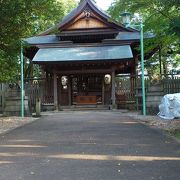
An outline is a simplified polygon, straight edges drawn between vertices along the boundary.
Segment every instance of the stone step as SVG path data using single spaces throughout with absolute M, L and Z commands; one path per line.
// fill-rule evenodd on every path
M 105 106 L 95 105 L 78 105 L 74 106 L 68 106 L 70 107 L 66 106 L 68 107 L 64 106 L 61 106 L 62 111 L 63 110 L 70 111 L 82 111 L 93 110 L 91 111 L 96 110 L 109 110 L 109 106 Z

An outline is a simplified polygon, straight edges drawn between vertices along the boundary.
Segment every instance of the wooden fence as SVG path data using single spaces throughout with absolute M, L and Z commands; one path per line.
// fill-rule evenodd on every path
M 4 85 L 0 84 L 0 113 L 2 113 L 3 107 L 3 93 L 2 86 Z
M 48 105 L 53 104 L 54 100 L 53 99 L 53 83 L 52 79 L 47 79 L 49 80 L 43 79 L 29 79 L 25 81 L 25 92 L 27 97 L 28 95 L 29 102 L 29 106 L 33 113 L 35 111 L 35 107 L 37 99 L 38 100 L 40 100 L 42 105 Z
M 136 76 L 132 77 L 128 76 L 118 76 L 116 79 L 116 98 L 117 104 L 119 104 L 120 108 L 122 108 L 135 107 L 132 109 L 136 109 L 139 94 L 137 93 L 141 92 L 141 86 L 142 82 L 141 80 L 141 76 Z M 53 80 L 54 79 L 51 78 L 47 79 L 42 79 L 26 80 L 25 87 L 26 94 L 29 98 L 29 106 L 33 109 L 34 109 L 37 99 L 41 98 L 41 104 L 44 105 L 51 105 L 54 103 L 53 96 L 53 91 L 54 89 L 53 84 Z M 145 76 L 145 85 L 146 95 L 150 91 L 153 86 L 159 86 L 159 84 L 162 88 L 162 92 L 163 94 L 178 93 L 180 92 L 180 77 L 176 77 L 172 76 L 168 77 L 162 77 L 158 82 L 151 79 L 147 76 Z
M 134 77 L 126 76 L 117 76 L 116 79 L 116 100 L 118 105 L 119 103 L 120 108 L 127 108 L 130 106 L 132 106 L 136 108 L 138 99 L 138 94 L 141 90 L 141 77 L 139 76 Z M 36 101 L 41 98 L 41 104 L 44 105 L 52 105 L 54 102 L 53 93 L 54 89 L 53 85 L 53 81 L 52 77 L 47 79 L 31 79 L 25 80 L 25 95 L 28 96 L 30 109 L 33 111 L 35 110 Z M 176 93 L 180 93 L 180 77 L 170 76 L 166 77 L 162 76 L 162 77 L 158 82 L 151 79 L 147 76 L 146 75 L 145 80 L 146 95 L 150 92 L 152 87 L 154 86 L 158 86 L 162 88 L 161 92 L 163 95 L 167 94 Z M 8 86 L 4 84 L 0 84 L 0 113 L 2 113 L 5 102 L 5 92 Z
M 134 77 L 127 76 L 121 75 L 123 76 L 118 76 L 116 79 L 116 96 L 117 104 L 118 104 L 120 108 L 128 108 L 126 107 L 133 104 L 133 107 L 137 106 L 138 96 L 141 96 L 142 82 L 141 76 L 132 76 Z M 161 76 L 161 77 L 158 81 L 153 80 L 147 76 L 145 76 L 145 85 L 146 95 L 151 92 L 152 87 L 158 86 L 158 87 L 162 89 L 160 90 L 163 95 L 168 94 L 176 93 L 180 93 L 180 77 L 176 77 L 171 75 L 172 76 L 165 76 L 167 77 Z
M 180 93 L 180 77 L 173 77 L 173 76 L 170 78 L 163 78 L 162 81 L 163 86 L 164 94 L 179 93 Z
M 1 83 L 0 86 L 0 113 L 4 113 L 3 112 L 5 104 L 5 93 L 7 88 L 7 84 Z

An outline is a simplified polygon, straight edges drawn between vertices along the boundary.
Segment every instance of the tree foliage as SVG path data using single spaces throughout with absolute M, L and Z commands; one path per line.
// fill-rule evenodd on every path
M 13 0 L 1 0 L 0 3 L 0 45 L 0 82 L 7 81 L 11 81 L 17 78 L 19 67 L 20 40 L 21 38 L 25 38 L 39 33 L 45 30 L 59 21 L 76 5 L 76 1 L 72 0 Z
M 179 46 L 180 38 L 180 1 L 178 0 L 135 0 L 115 0 L 112 6 L 110 7 L 109 12 L 116 20 L 120 21 L 120 13 L 127 11 L 142 16 L 145 26 L 145 31 L 153 32 L 157 36 L 154 38 L 146 42 L 145 46 L 146 51 L 150 51 L 157 47 L 161 47 L 161 55 L 164 67 L 164 73 L 167 69 L 167 64 L 169 60 L 174 66 L 180 65 L 180 59 L 179 61 L 180 53 L 180 44 Z M 150 67 L 149 70 L 153 70 L 154 67 L 154 72 L 157 71 L 158 59 L 158 54 L 155 54 L 151 60 L 146 62 L 146 65 Z M 136 23 L 136 18 L 135 21 Z

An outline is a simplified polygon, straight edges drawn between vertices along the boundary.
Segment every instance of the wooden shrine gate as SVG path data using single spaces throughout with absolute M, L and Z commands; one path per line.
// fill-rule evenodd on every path
M 102 90 L 103 77 L 101 76 L 90 75 L 92 76 L 85 75 L 81 76 L 80 75 L 78 76 L 72 77 L 71 81 L 72 93 L 72 104 L 75 105 L 85 105 L 102 104 L 103 93 Z
M 104 82 L 104 75 L 102 74 L 78 74 L 74 75 L 71 75 L 67 76 L 68 81 L 67 86 L 62 86 L 61 81 L 61 76 L 59 76 L 58 85 L 58 100 L 59 106 L 64 106 L 89 105 L 107 105 L 111 102 L 108 101 L 109 97 L 111 94 L 109 86 L 105 85 Z

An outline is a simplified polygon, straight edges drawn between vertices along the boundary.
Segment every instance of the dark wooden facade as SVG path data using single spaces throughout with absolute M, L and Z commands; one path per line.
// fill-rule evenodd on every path
M 116 74 L 129 74 L 133 76 L 136 75 L 136 68 L 138 61 L 138 53 L 135 48 L 139 45 L 139 33 L 136 29 L 126 28 L 122 25 L 111 21 L 109 16 L 99 10 L 95 4 L 90 0 L 84 0 L 80 5 L 67 16 L 60 23 L 37 36 L 26 39 L 27 43 L 31 46 L 26 49 L 26 56 L 30 58 L 35 63 L 40 65 L 46 74 L 47 80 L 48 82 L 48 76 L 51 76 L 52 86 L 46 94 L 52 94 L 55 108 L 57 110 L 60 106 L 83 105 L 112 105 L 112 107 L 116 107 L 115 80 Z M 109 74 L 111 78 L 110 84 L 105 83 L 105 75 Z M 67 85 L 62 86 L 62 77 L 67 76 Z M 56 34 L 52 34 L 55 28 L 57 30 Z M 117 47 L 117 51 L 113 50 Z M 57 52 L 62 50 L 62 53 Z

